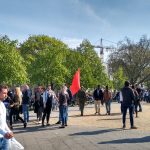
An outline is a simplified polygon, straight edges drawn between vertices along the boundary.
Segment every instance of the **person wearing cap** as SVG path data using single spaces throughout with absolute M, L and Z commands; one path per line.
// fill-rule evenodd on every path
M 122 107 L 123 111 L 122 115 L 123 113 L 122 117 L 123 125 L 123 129 L 126 128 L 126 119 L 127 109 L 129 109 L 130 121 L 131 129 L 136 129 L 138 128 L 134 126 L 134 120 L 133 116 L 134 110 L 134 99 L 135 99 L 134 95 L 133 90 L 129 87 L 130 85 L 129 81 L 125 81 L 124 87 L 122 89 L 120 93 L 120 100 L 122 103 Z

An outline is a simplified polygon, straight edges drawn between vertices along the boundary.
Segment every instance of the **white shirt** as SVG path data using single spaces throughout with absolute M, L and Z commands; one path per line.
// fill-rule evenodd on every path
M 7 125 L 6 120 L 6 109 L 3 102 L 1 100 L 0 102 L 0 137 L 3 137 L 7 132 L 11 132 Z
M 46 90 L 43 94 L 43 101 L 44 106 L 45 108 L 46 104 L 48 96 L 48 91 Z
M 121 90 L 119 94 L 120 98 L 120 102 L 123 102 L 123 98 Z

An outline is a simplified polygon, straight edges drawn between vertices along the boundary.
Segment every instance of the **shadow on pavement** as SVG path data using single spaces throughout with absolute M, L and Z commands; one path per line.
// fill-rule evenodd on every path
M 83 117 L 96 116 L 108 116 L 106 114 L 102 114 L 98 115 L 97 113 L 95 116 L 95 112 L 94 114 L 86 114 L 82 116 L 80 115 L 69 115 L 69 117 Z M 120 113 L 111 113 L 110 117 L 111 116 L 117 116 L 122 114 Z M 99 119 L 102 120 L 104 119 Z M 79 112 L 80 114 L 80 111 Z M 107 119 L 106 118 L 106 120 L 107 120 Z
M 95 115 L 95 114 L 88 114 L 88 115 L 83 115 L 83 116 L 81 116 L 80 114 L 79 115 L 69 115 L 69 117 L 89 117 L 89 116 L 98 116 L 98 115 Z M 79 112 L 80 113 L 80 112 Z M 99 116 L 100 116 L 100 115 Z
M 14 128 L 13 132 L 16 134 L 24 133 L 31 132 L 35 132 L 47 130 L 54 130 L 59 129 L 59 125 L 52 125 L 48 126 L 43 126 L 45 127 L 39 126 L 28 126 L 25 128 L 21 127 L 17 128 L 19 127 L 15 128 Z
M 134 138 L 122 139 L 110 141 L 103 142 L 97 143 L 100 144 L 116 144 L 129 143 L 143 143 L 150 142 L 150 136 L 144 136 L 146 137 L 138 138 Z
M 123 130 L 119 128 L 117 129 L 107 129 L 103 130 L 89 131 L 81 132 L 70 134 L 70 136 L 74 136 L 87 135 L 95 135 L 102 134 L 110 132 L 119 131 Z
M 111 113 L 110 117 L 111 116 L 123 115 L 120 113 Z

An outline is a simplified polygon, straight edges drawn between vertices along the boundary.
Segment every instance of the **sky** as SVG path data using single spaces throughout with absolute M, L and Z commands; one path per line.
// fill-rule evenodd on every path
M 44 34 L 49 36 L 54 37 L 66 43 L 69 47 L 74 48 L 80 44 L 83 39 L 87 39 L 94 45 L 99 45 L 101 37 L 103 40 L 103 46 L 115 45 L 119 41 L 123 40 L 127 37 L 134 41 L 138 41 L 143 35 L 147 35 L 148 38 L 150 34 L 150 0 L 0 0 L 0 35 L 8 35 L 9 38 L 13 40 L 17 40 L 20 42 L 27 40 L 30 35 L 35 35 Z

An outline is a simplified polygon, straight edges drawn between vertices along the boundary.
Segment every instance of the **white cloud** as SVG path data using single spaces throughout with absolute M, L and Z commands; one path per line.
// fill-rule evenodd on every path
M 62 41 L 67 44 L 70 48 L 76 48 L 80 45 L 83 40 L 81 39 L 73 38 L 66 37 L 62 38 Z

